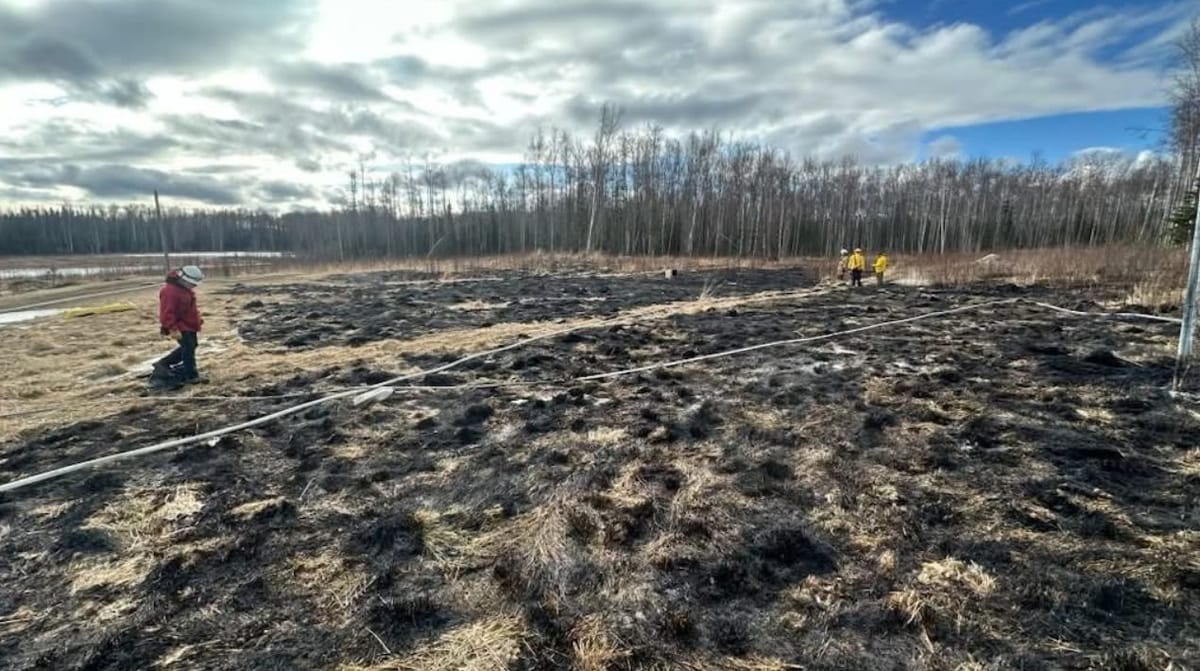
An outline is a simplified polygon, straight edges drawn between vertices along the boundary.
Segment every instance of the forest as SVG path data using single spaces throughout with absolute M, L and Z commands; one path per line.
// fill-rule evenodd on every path
M 834 162 L 795 159 L 768 146 L 726 140 L 716 131 L 674 140 L 655 127 L 634 132 L 617 131 L 618 111 L 606 107 L 599 131 L 586 143 L 560 130 L 538 133 L 530 142 L 525 161 L 505 170 L 472 163 L 408 165 L 408 169 L 380 176 L 363 167 L 347 176 L 344 203 L 334 211 L 274 213 L 247 209 L 164 209 L 162 214 L 171 249 L 194 251 L 288 251 L 320 259 L 352 259 L 379 256 L 461 256 L 547 251 L 589 251 L 634 255 L 723 255 L 775 257 L 830 253 L 853 244 L 904 252 L 949 252 L 1004 248 L 1158 242 L 1168 234 L 1165 224 L 1186 183 L 1180 162 L 1163 157 L 1137 159 L 1098 151 L 1058 165 L 980 160 L 935 160 L 889 167 L 863 166 L 850 159 Z M 151 194 L 144 205 L 25 208 L 0 212 L 0 248 L 11 254 L 127 253 L 159 251 L 161 243 Z
M 361 165 L 346 175 L 339 204 L 334 210 L 279 212 L 252 209 L 164 209 L 161 218 L 172 251 L 284 251 L 315 259 L 342 260 L 385 256 L 468 256 L 533 252 L 595 252 L 631 255 L 721 255 L 771 258 L 834 253 L 840 247 L 861 246 L 905 253 L 975 252 L 986 249 L 1081 245 L 1181 243 L 1189 239 L 1200 185 L 1200 19 L 1178 43 L 1180 67 L 1169 89 L 1169 118 L 1162 132 L 1165 151 L 1134 157 L 1113 151 L 1086 151 L 1060 163 L 945 158 L 892 166 L 864 165 L 848 157 L 839 161 L 794 158 L 780 149 L 712 130 L 675 137 L 660 127 L 622 128 L 620 108 L 604 104 L 593 136 L 584 138 L 559 129 L 538 129 L 517 165 L 491 166 L 474 161 L 405 163 L 400 170 L 379 172 Z M 141 204 L 0 209 L 0 250 L 7 254 L 136 253 L 162 250 L 153 193 Z

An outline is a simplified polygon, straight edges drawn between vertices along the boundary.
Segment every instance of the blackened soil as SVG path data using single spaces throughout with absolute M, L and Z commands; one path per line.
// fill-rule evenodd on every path
M 255 294 L 271 297 L 271 303 L 256 302 L 239 330 L 245 340 L 297 348 L 362 344 L 387 338 L 409 338 L 449 329 L 475 328 L 506 322 L 532 323 L 593 316 L 611 316 L 629 308 L 695 299 L 703 293 L 714 296 L 740 296 L 768 290 L 795 290 L 812 285 L 812 280 L 797 270 L 718 270 L 683 274 L 670 279 L 657 275 L 621 276 L 549 276 L 515 272 L 451 282 L 412 283 L 410 274 L 381 273 L 365 274 L 339 283 L 286 285 L 252 288 Z
M 558 385 L 400 392 L 372 408 L 322 407 L 222 441 L 68 477 L 0 498 L 0 667 L 16 669 L 233 668 L 323 668 L 388 662 L 383 645 L 411 668 L 454 668 L 446 650 L 508 655 L 500 669 L 569 668 L 603 635 L 617 652 L 611 668 L 745 668 L 751 658 L 817 669 L 970 668 L 1189 668 L 1200 636 L 1200 480 L 1196 468 L 1197 415 L 1165 394 L 1173 325 L 1067 318 L 1021 302 L 807 344 L 589 383 L 570 378 L 776 340 L 815 335 L 1001 298 L 1025 296 L 1078 309 L 1099 309 L 1078 291 L 1000 287 L 958 292 L 897 289 L 834 293 L 585 331 L 516 349 L 451 374 L 452 381 L 559 381 Z M 0 445 L 0 479 L 7 480 L 75 461 L 264 414 L 282 405 L 265 402 L 224 412 L 197 405 L 121 414 Z M 281 392 L 372 375 L 361 366 L 268 381 L 244 392 Z M 442 307 L 428 328 L 470 328 L 480 316 Z M 446 301 L 513 299 L 481 288 L 433 288 Z M 614 296 L 618 285 L 605 279 L 586 295 Z M 335 294 L 312 299 L 346 315 Z

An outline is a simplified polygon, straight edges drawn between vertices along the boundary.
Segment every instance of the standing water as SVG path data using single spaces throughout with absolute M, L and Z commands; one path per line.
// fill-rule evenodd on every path
M 29 310 L 22 310 L 0 313 L 0 326 L 7 325 L 55 315 L 61 313 L 61 309 L 33 309 Z
M 133 254 L 69 257 L 62 259 L 63 263 L 72 265 L 49 265 L 0 267 L 0 280 L 35 279 L 61 277 L 75 278 L 108 275 L 139 274 L 158 273 L 162 268 L 162 254 L 141 253 Z M 274 260 L 290 257 L 291 253 L 277 252 L 180 252 L 171 254 L 173 265 L 199 264 L 232 261 L 239 266 L 265 265 Z M 97 265 L 94 261 L 109 261 L 110 265 Z

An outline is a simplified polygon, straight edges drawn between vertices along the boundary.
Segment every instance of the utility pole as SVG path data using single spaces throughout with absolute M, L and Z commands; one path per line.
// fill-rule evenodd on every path
M 172 270 L 169 257 L 167 238 L 159 200 L 158 190 L 154 190 L 154 197 L 156 218 L 160 235 L 160 239 L 165 265 L 165 272 L 169 274 Z
M 1197 305 L 1198 283 L 1200 283 L 1200 194 L 1198 194 L 1193 234 L 1191 245 L 1187 287 L 1184 298 L 1182 323 L 1180 334 L 1174 382 L 1174 386 L 1177 390 L 1182 386 L 1184 376 L 1189 366 L 1193 354 L 1194 340 L 1194 330 Z M 1200 191 L 1200 164 L 1198 164 L 1193 186 Z

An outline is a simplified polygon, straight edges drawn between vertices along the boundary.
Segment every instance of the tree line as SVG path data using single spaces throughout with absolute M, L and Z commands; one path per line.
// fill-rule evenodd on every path
M 376 176 L 363 167 L 348 176 L 344 203 L 333 211 L 277 213 L 239 209 L 165 209 L 162 218 L 173 251 L 287 251 L 322 259 L 353 259 L 380 256 L 443 256 L 504 254 L 536 251 L 600 252 L 635 255 L 717 255 L 773 257 L 831 253 L 854 244 L 903 252 L 971 252 L 999 248 L 1160 242 L 1170 234 L 1164 223 L 1179 203 L 1180 163 L 1161 157 L 1138 161 L 1115 154 L 1091 154 L 1057 165 L 979 160 L 935 160 L 889 167 L 865 166 L 852 161 L 797 160 L 769 146 L 731 140 L 717 132 L 695 133 L 677 140 L 656 127 L 620 131 L 617 110 L 605 107 L 599 131 L 587 142 L 560 130 L 536 133 L 521 164 L 503 169 L 471 163 L 408 165 L 408 169 Z M 155 252 L 161 247 L 153 206 L 59 206 L 0 211 L 0 247 L 8 253 L 45 254 Z

